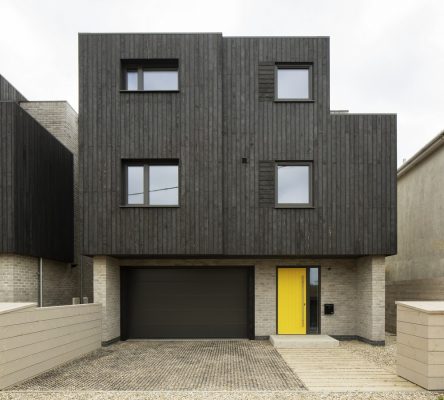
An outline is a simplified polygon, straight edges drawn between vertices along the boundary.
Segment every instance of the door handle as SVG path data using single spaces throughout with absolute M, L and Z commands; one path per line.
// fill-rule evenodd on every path
M 304 285 L 305 281 L 304 276 L 301 276 L 301 295 L 302 297 L 301 302 L 302 306 L 301 319 L 301 326 L 304 326 L 305 318 L 304 319 L 305 309 L 305 304 L 306 306 L 305 299 L 305 294 Z

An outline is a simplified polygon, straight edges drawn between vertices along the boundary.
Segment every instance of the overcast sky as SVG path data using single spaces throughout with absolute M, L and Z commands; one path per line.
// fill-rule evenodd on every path
M 78 110 L 78 87 L 77 32 L 221 32 L 225 35 L 263 35 L 330 36 L 331 52 L 331 108 L 362 112 L 398 113 L 398 163 L 412 155 L 431 139 L 444 129 L 444 0 L 265 0 L 199 0 L 158 0 L 0 0 L 0 72 L 30 100 L 67 100 Z

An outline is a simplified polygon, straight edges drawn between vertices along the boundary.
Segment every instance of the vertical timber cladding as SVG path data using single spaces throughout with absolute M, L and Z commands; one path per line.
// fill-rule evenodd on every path
M 80 72 L 79 140 L 80 144 L 80 197 L 83 204 L 84 254 L 168 255 L 175 254 L 222 254 L 222 36 L 218 34 L 81 34 L 79 38 Z M 121 159 L 180 159 L 180 208 L 121 208 Z M 179 93 L 121 93 L 121 59 L 179 59 Z
M 396 250 L 396 115 L 330 115 L 329 94 L 329 39 L 324 37 L 223 38 L 220 34 L 81 34 L 79 40 L 80 64 L 80 194 L 83 204 L 84 254 L 140 255 L 313 256 L 356 256 L 378 254 L 393 254 Z M 121 208 L 121 159 L 180 159 L 180 208 Z M 120 59 L 143 59 L 148 58 L 179 59 L 180 93 L 121 93 Z M 276 160 L 313 161 L 313 191 L 314 207 L 310 209 L 275 209 L 272 167 Z M 312 85 L 313 101 L 293 102 L 275 102 L 272 95 L 271 71 L 275 62 L 312 64 L 313 80 Z
M 280 255 L 309 256 L 381 254 L 393 254 L 396 250 L 396 115 L 330 115 L 329 94 L 329 38 L 276 37 L 272 38 L 224 38 L 223 98 L 224 122 L 224 249 L 226 255 Z M 277 161 L 313 161 L 313 189 L 314 207 L 310 209 L 274 209 L 274 178 L 269 168 Z M 277 62 L 294 63 L 309 63 L 313 65 L 313 102 L 275 102 L 270 85 L 270 65 Z M 242 163 L 241 158 L 247 158 L 248 163 Z
M 69 262 L 73 261 L 73 154 L 38 123 L 16 103 L 12 102 L 0 103 L 0 224 L 1 228 L 0 253 L 12 253 Z

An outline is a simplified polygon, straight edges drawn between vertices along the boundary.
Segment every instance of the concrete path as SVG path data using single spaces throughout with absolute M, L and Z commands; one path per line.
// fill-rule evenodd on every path
M 287 363 L 310 391 L 340 392 L 349 391 L 369 392 L 382 391 L 421 391 L 421 388 L 389 371 L 371 362 L 358 354 L 352 352 L 340 347 L 326 349 L 277 349 Z

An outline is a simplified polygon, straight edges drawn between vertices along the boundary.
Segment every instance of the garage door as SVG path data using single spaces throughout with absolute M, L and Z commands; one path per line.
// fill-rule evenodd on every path
M 252 268 L 226 268 L 124 268 L 121 275 L 122 294 L 121 326 L 123 339 L 130 338 L 245 338 L 253 336 L 253 299 Z

